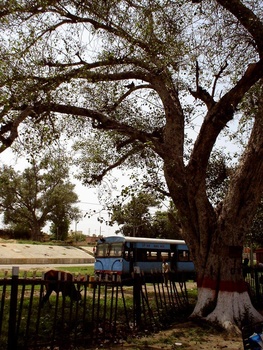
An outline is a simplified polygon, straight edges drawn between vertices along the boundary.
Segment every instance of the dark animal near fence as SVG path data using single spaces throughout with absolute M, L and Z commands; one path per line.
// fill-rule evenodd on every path
M 41 306 L 45 306 L 43 305 L 48 301 L 51 294 L 54 290 L 57 293 L 61 292 L 63 297 L 64 298 L 68 296 L 69 296 L 72 301 L 80 301 L 81 299 L 81 294 L 79 290 L 77 290 L 75 285 L 74 284 L 74 278 L 72 274 L 66 272 L 54 270 L 48 270 L 44 275 L 44 279 L 46 282 L 46 293 L 42 299 L 41 304 Z

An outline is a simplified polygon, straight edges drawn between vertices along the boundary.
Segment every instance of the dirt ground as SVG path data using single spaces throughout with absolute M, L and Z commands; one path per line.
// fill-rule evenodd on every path
M 183 321 L 173 325 L 167 330 L 134 339 L 123 344 L 122 349 L 133 350 L 161 350 L 205 350 L 217 350 L 221 349 L 228 350 L 243 350 L 243 345 L 241 333 L 238 335 L 234 334 L 232 335 L 220 329 L 220 330 L 210 326 L 206 323 L 198 323 L 187 321 Z M 197 288 L 196 283 L 194 282 L 187 282 L 186 285 L 188 292 Z
M 206 325 L 200 325 L 190 322 L 185 322 L 185 323 L 173 325 L 170 329 L 154 334 L 148 335 L 150 336 L 136 339 L 132 339 L 130 343 L 124 343 L 121 348 L 126 349 L 140 350 L 145 349 L 151 350 L 168 349 L 172 350 L 179 349 L 183 350 L 187 349 L 206 350 L 222 349 L 231 350 L 243 350 L 242 335 L 231 335 L 223 331 L 216 330 Z

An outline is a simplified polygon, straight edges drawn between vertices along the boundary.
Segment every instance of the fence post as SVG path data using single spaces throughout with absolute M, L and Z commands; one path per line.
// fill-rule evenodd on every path
M 11 286 L 10 307 L 9 318 L 8 339 L 8 350 L 15 350 L 17 347 L 17 342 L 16 321 L 17 302 L 18 284 L 19 267 L 12 267 L 12 281 Z
M 256 296 L 256 300 L 257 306 L 260 305 L 260 292 L 259 277 L 258 269 L 256 268 L 254 268 L 255 278 L 255 286 Z
M 135 324 L 137 328 L 140 328 L 141 326 L 141 283 L 142 283 L 141 279 L 140 270 L 138 269 L 134 269 L 134 276 L 133 283 L 134 281 L 133 290 L 133 294 L 134 312 Z

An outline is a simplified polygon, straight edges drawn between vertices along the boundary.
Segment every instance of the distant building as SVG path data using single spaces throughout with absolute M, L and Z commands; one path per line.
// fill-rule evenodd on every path
M 92 245 L 96 244 L 97 240 L 98 242 L 99 236 L 95 235 L 91 235 L 93 236 L 86 236 L 86 243 L 89 244 L 94 244 Z

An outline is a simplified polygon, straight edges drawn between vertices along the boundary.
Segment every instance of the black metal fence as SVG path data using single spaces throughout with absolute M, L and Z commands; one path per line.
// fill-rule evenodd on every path
M 159 274 L 153 274 L 151 284 L 146 284 L 142 275 L 136 275 L 129 281 L 121 281 L 116 275 L 110 278 L 94 280 L 88 276 L 81 280 L 74 281 L 77 290 L 81 291 L 82 298 L 81 302 L 76 302 L 62 296 L 63 284 L 70 283 L 61 280 L 56 283 L 57 288 L 50 298 L 50 303 L 42 304 L 42 299 L 46 289 L 46 283 L 51 283 L 35 277 L 31 278 L 19 278 L 17 273 L 13 273 L 12 277 L 5 276 L 0 282 L 0 349 L 14 350 L 19 349 L 43 349 L 48 347 L 52 349 L 58 347 L 66 350 L 81 346 L 88 348 L 98 344 L 103 345 L 111 343 L 120 343 L 129 336 L 141 329 L 158 330 L 168 324 L 177 316 L 180 311 L 188 306 L 187 290 L 184 282 L 164 281 Z
M 245 272 L 245 279 L 249 286 L 249 290 L 251 299 L 255 307 L 261 309 L 263 308 L 263 268 L 257 266 L 253 268 L 248 268 Z

